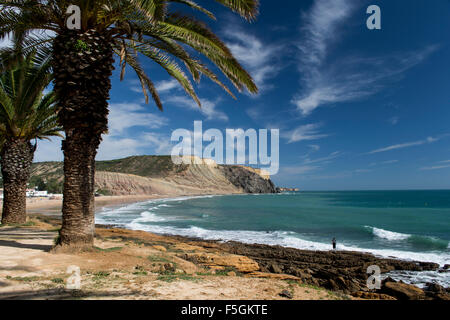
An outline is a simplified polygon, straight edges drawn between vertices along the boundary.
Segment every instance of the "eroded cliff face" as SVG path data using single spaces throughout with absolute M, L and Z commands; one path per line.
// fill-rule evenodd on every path
M 271 180 L 258 174 L 252 170 L 248 170 L 247 168 L 240 166 L 220 166 L 221 169 L 225 177 L 236 187 L 243 190 L 244 193 L 277 193 L 277 189 Z
M 200 164 L 192 164 L 186 166 L 184 170 L 174 173 L 161 178 L 143 177 L 136 175 L 101 171 L 96 173 L 96 187 L 112 195 L 132 195 L 147 194 L 170 195 L 205 194 L 228 194 L 251 193 L 275 193 L 276 189 L 271 180 L 266 180 L 257 174 L 242 167 L 236 166 L 224 166 Z
M 109 195 L 154 195 L 171 196 L 197 194 L 223 194 L 246 193 L 273 193 L 277 191 L 267 175 L 260 175 L 258 170 L 241 166 L 231 166 L 217 165 L 214 161 L 206 159 L 197 160 L 193 158 L 191 164 L 174 165 L 170 157 L 158 156 L 141 156 L 109 161 L 101 161 L 96 164 L 97 170 L 95 178 L 96 182 L 96 189 L 99 193 Z M 33 164 L 33 178 L 57 184 L 62 188 L 63 178 L 62 162 L 50 162 Z

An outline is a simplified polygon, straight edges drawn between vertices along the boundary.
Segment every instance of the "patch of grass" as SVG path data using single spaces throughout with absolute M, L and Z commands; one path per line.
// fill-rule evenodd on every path
M 226 267 L 222 270 L 216 270 L 215 275 L 220 276 L 228 276 L 229 271 L 230 272 L 234 272 L 236 275 L 237 276 L 242 276 L 242 274 L 233 267 Z
M 98 281 L 102 280 L 106 278 L 110 275 L 110 273 L 105 271 L 100 271 L 98 272 L 97 272 L 93 274 L 94 276 L 94 281 Z
M 173 263 L 172 261 L 164 257 L 157 255 L 151 255 L 147 257 L 148 260 L 152 262 L 167 263 Z
M 216 275 L 210 272 L 196 272 L 197 275 L 202 276 L 213 276 Z
M 299 281 L 297 280 L 296 280 L 289 279 L 285 280 L 287 284 L 289 284 L 291 286 L 300 285 Z
M 177 274 L 171 273 L 173 274 L 162 274 L 157 277 L 157 281 L 158 280 L 166 282 L 171 282 L 179 280 L 196 281 L 200 280 L 199 279 L 195 277 L 190 275 L 181 274 Z
M 60 284 L 64 283 L 64 279 L 60 278 L 54 278 L 50 280 L 54 283 L 59 284 Z
M 135 267 L 136 272 L 133 272 L 133 275 L 137 275 L 146 276 L 148 274 L 146 270 L 141 266 L 139 266 L 139 265 Z
M 315 290 L 322 291 L 326 289 L 319 287 L 315 285 L 305 284 L 301 283 L 303 284 L 299 284 L 300 286 L 300 287 L 313 289 Z
M 25 223 L 21 224 L 0 224 L 0 227 L 24 227 L 35 226 L 36 224 L 36 222 L 30 220 Z

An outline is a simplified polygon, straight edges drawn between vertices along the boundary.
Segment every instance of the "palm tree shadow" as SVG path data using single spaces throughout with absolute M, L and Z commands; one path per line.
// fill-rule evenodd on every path
M 139 291 L 117 291 L 113 292 L 101 291 L 67 290 L 63 288 L 58 288 L 54 289 L 28 290 L 21 291 L 17 291 L 5 292 L 0 293 L 0 300 L 70 300 L 88 298 L 92 299 L 99 298 L 115 298 L 119 297 L 122 299 L 126 299 L 126 297 L 134 297 L 137 295 L 144 295 L 144 293 Z M 147 294 L 148 297 L 154 299 L 155 295 L 151 294 Z
M 52 245 L 31 244 L 26 244 L 15 241 L 7 240 L 0 240 L 0 246 L 10 247 L 28 249 L 39 250 L 47 252 L 51 251 Z

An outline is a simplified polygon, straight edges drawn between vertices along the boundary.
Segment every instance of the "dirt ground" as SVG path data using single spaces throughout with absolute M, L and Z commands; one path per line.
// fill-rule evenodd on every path
M 235 256 L 220 252 L 213 245 L 197 246 L 185 243 L 179 239 L 155 235 L 145 232 L 116 229 L 96 228 L 95 248 L 89 252 L 66 253 L 50 253 L 59 227 L 57 219 L 38 215 L 34 215 L 26 225 L 18 226 L 0 226 L 0 299 L 146 299 L 179 300 L 191 299 L 206 300 L 251 299 L 287 299 L 286 292 L 294 299 L 304 300 L 349 299 L 350 297 L 303 284 L 293 276 L 264 274 L 252 271 L 254 262 L 247 257 Z M 81 288 L 77 290 L 70 290 L 65 287 L 72 274 L 67 272 L 69 266 L 76 266 L 80 271 Z M 206 257 L 214 263 L 194 263 L 184 257 L 188 255 Z M 284 296 L 279 294 L 286 289 Z

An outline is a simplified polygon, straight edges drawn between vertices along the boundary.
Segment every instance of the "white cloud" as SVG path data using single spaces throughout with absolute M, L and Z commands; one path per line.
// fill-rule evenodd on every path
M 284 49 L 281 45 L 269 43 L 265 43 L 254 35 L 249 34 L 237 27 L 232 27 L 224 32 L 226 38 L 230 40 L 226 43 L 238 61 L 249 71 L 260 91 L 273 87 L 267 83 L 267 82 L 278 74 L 283 67 L 278 63 L 277 58 Z
M 138 133 L 134 135 L 129 134 L 128 130 L 135 127 L 144 127 L 148 129 L 158 129 L 164 126 L 168 123 L 167 119 L 161 116 L 146 111 L 147 109 L 141 105 L 136 103 L 112 103 L 109 107 L 110 111 L 109 118 L 109 133 L 104 135 L 98 151 L 97 160 L 115 159 L 128 156 L 141 154 L 142 150 L 152 148 L 154 154 L 170 154 L 170 137 L 166 137 L 161 134 L 148 132 Z M 39 141 L 34 159 L 36 162 L 49 161 L 63 161 L 63 154 L 61 150 L 61 138 L 52 138 L 52 141 Z
M 442 138 L 438 137 L 438 138 L 429 137 L 428 138 L 421 140 L 410 142 L 399 144 L 397 144 L 382 148 L 378 149 L 368 152 L 368 154 L 372 154 L 390 151 L 400 149 L 428 144 L 438 141 Z
M 141 155 L 143 150 L 153 149 L 153 153 L 162 153 L 166 151 L 168 142 L 170 144 L 170 138 L 159 134 L 148 132 L 144 130 L 135 134 L 131 134 L 129 130 L 136 127 L 143 127 L 147 129 L 158 129 L 166 125 L 168 121 L 165 117 L 149 112 L 149 109 L 137 103 L 110 103 L 109 126 L 109 133 L 103 136 L 103 140 L 99 148 L 98 154 L 96 158 L 98 160 L 116 159 L 132 155 Z
M 180 106 L 188 107 L 189 109 L 201 112 L 208 120 L 217 120 L 228 121 L 228 116 L 224 112 L 216 110 L 216 107 L 218 103 L 217 101 L 215 102 L 208 99 L 200 99 L 201 103 L 201 109 L 197 104 L 197 103 L 190 98 L 186 96 L 172 95 L 165 98 L 165 102 L 166 101 L 175 105 L 176 106 Z
M 181 90 L 181 86 L 177 80 L 173 79 L 169 80 L 164 80 L 157 83 L 156 84 L 156 90 L 160 93 L 161 93 L 175 89 L 180 88 Z
M 146 108 L 139 104 L 135 103 L 112 103 L 109 107 L 110 111 L 109 118 L 109 135 L 117 136 L 118 135 L 122 135 L 127 129 L 140 126 L 152 129 L 156 129 L 166 125 L 169 121 L 165 118 L 152 112 L 145 112 L 151 108 Z
M 172 146 L 170 142 L 170 137 L 160 133 L 144 132 L 133 138 L 118 137 L 106 135 L 101 143 L 96 160 L 108 160 L 121 158 L 136 155 L 142 155 L 144 150 L 152 149 L 152 152 L 145 152 L 158 155 L 169 155 Z
M 121 158 L 129 156 L 137 155 L 141 154 L 139 150 L 142 145 L 141 141 L 139 139 L 125 138 L 115 137 L 108 135 L 104 136 L 99 148 L 96 160 L 109 160 Z
M 286 132 L 286 134 L 283 134 L 283 137 L 288 139 L 288 143 L 291 143 L 303 141 L 308 141 L 320 139 L 324 138 L 330 135 L 326 134 L 323 134 L 319 133 L 319 129 L 323 125 L 319 123 L 313 123 L 315 124 L 310 124 L 302 125 L 298 127 L 291 131 Z
M 305 23 L 302 29 L 302 37 L 298 46 L 300 52 L 299 71 L 302 75 L 303 90 L 293 98 L 292 102 L 303 115 L 308 115 L 317 108 L 324 105 L 357 100 L 371 95 L 379 91 L 391 82 L 399 79 L 404 72 L 421 62 L 438 48 L 434 45 L 415 52 L 400 53 L 376 58 L 370 57 L 345 56 L 337 60 L 329 61 L 331 45 L 340 37 L 339 28 L 351 15 L 356 7 L 355 2 L 344 0 L 315 0 L 311 10 L 303 18 Z

